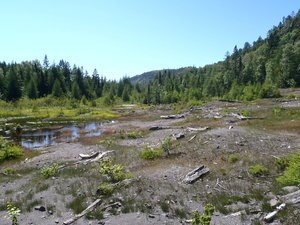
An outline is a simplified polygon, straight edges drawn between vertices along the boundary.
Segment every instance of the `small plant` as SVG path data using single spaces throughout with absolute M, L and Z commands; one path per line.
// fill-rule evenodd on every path
M 43 166 L 41 169 L 41 173 L 43 177 L 47 179 L 48 178 L 55 176 L 58 172 L 58 170 L 59 168 L 57 163 L 54 163 L 50 166 Z
M 20 216 L 21 210 L 13 205 L 12 203 L 8 201 L 7 204 L 7 210 L 8 216 L 10 219 L 12 223 L 12 225 L 16 225 L 20 224 L 18 222 L 18 216 Z
M 109 148 L 113 145 L 113 140 L 110 138 L 104 140 L 104 143 L 108 149 Z
M 18 146 L 14 145 L 10 142 L 6 140 L 1 136 L 0 137 L 0 163 L 5 160 L 9 160 L 16 159 L 20 158 L 23 154 L 23 153 L 22 149 Z
M 192 221 L 192 225 L 210 225 L 211 219 L 214 212 L 215 208 L 212 204 L 207 204 L 204 209 L 204 211 L 202 215 L 200 216 L 199 212 L 196 210 L 194 211 L 194 215 Z
M 299 152 L 289 156 L 287 159 L 287 165 L 285 170 L 284 171 L 283 175 L 277 178 L 277 181 L 283 185 L 296 185 L 300 184 L 300 152 Z
M 238 161 L 238 156 L 235 154 L 230 154 L 228 158 L 228 162 L 232 164 L 233 164 Z
M 97 193 L 98 194 L 105 196 L 109 196 L 113 193 L 114 189 L 113 185 L 110 183 L 105 182 L 103 183 L 98 186 Z
M 173 146 L 172 145 L 172 139 L 170 137 L 166 137 L 168 138 L 164 139 L 161 145 L 161 149 L 168 155 L 170 155 L 170 152 Z
M 159 158 L 163 156 L 163 151 L 159 148 L 147 148 L 143 149 L 140 153 L 140 157 L 143 159 L 149 160 L 153 160 L 157 158 Z
M 110 181 L 114 183 L 121 181 L 127 178 L 128 176 L 129 175 L 125 173 L 122 165 L 118 164 L 113 164 L 111 160 L 110 159 L 106 159 L 106 160 L 100 162 L 100 168 L 98 169 L 99 173 L 100 173 L 107 176 L 109 180 Z
M 249 172 L 253 175 L 258 177 L 261 176 L 268 174 L 269 170 L 265 167 L 259 164 L 256 164 L 249 167 Z

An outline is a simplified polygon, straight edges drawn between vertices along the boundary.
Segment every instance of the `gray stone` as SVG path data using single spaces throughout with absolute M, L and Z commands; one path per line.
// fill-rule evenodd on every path
M 271 199 L 269 202 L 270 206 L 273 208 L 280 204 L 279 200 L 277 199 Z
M 298 191 L 300 189 L 296 186 L 285 186 L 287 187 L 283 187 L 282 190 L 288 193 L 290 193 Z

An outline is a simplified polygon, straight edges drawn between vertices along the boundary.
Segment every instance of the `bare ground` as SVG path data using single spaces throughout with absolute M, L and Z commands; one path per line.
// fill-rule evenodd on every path
M 98 211 L 88 219 L 84 217 L 73 224 L 158 224 L 188 224 L 188 220 L 192 218 L 192 212 L 197 209 L 202 213 L 204 205 L 208 202 L 218 204 L 224 198 L 229 198 L 228 204 L 218 207 L 214 214 L 212 224 L 264 224 L 263 217 L 266 213 L 263 204 L 275 195 L 276 190 L 273 186 L 274 178 L 279 175 L 275 167 L 274 158 L 281 157 L 300 150 L 300 134 L 284 128 L 276 130 L 265 129 L 260 126 L 263 121 L 259 119 L 251 121 L 241 121 L 232 116 L 231 112 L 270 110 L 276 107 L 295 108 L 299 107 L 299 100 L 282 102 L 270 101 L 264 101 L 249 104 L 221 102 L 216 101 L 207 103 L 199 109 L 192 112 L 187 111 L 185 118 L 172 120 L 162 120 L 158 116 L 172 113 L 172 111 L 159 108 L 131 111 L 118 121 L 103 126 L 103 136 L 98 138 L 98 145 L 89 145 L 78 143 L 61 143 L 51 146 L 38 149 L 42 154 L 14 165 L 21 176 L 1 176 L 0 181 L 1 205 L 5 206 L 6 201 L 10 200 L 22 209 L 20 217 L 20 224 L 61 224 L 67 219 L 74 215 L 72 203 L 83 206 L 81 211 L 94 200 L 100 197 L 96 194 L 97 186 L 104 180 L 95 170 L 97 164 L 80 165 L 66 167 L 55 177 L 45 180 L 39 173 L 42 166 L 56 162 L 63 166 L 79 160 L 79 153 L 89 154 L 98 151 L 115 150 L 115 161 L 122 164 L 126 169 L 132 173 L 135 180 L 130 186 L 116 191 L 111 197 L 103 198 L 103 202 Z M 174 140 L 170 156 L 151 161 L 142 160 L 139 155 L 140 151 L 146 147 L 159 147 L 165 138 L 181 132 L 185 133 L 185 137 L 179 140 Z M 181 183 L 183 178 L 189 171 L 202 164 L 210 167 L 210 173 L 194 183 L 189 185 Z M 253 177 L 248 171 L 249 166 L 257 163 L 262 164 L 269 168 L 270 172 L 268 176 L 261 178 Z M 119 135 L 133 131 L 142 131 L 142 137 L 131 139 Z M 122 206 L 101 211 L 101 207 L 116 201 L 121 202 Z M 154 126 L 177 126 L 177 129 L 167 129 L 149 132 L 149 128 Z M 0 224 L 10 224 L 3 206 L 0 215 Z M 188 131 L 187 127 L 197 128 L 206 126 L 211 128 L 206 131 Z M 228 157 L 233 154 L 239 159 L 234 163 L 229 163 Z M 288 214 L 286 221 L 292 221 L 297 209 L 293 209 L 293 213 Z M 46 211 L 42 212 L 33 208 L 40 205 L 45 206 Z M 111 146 L 107 146 L 103 140 L 112 140 Z M 282 219 L 274 221 L 281 223 L 286 224 Z M 248 198 L 243 203 L 242 197 Z

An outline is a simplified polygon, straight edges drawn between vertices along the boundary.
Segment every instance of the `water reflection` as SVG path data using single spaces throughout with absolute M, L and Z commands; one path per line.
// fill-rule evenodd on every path
M 89 123 L 75 124 L 66 124 L 62 126 L 58 127 L 51 127 L 48 129 L 26 130 L 19 136 L 18 141 L 23 147 L 28 148 L 34 148 L 52 145 L 59 142 L 70 142 L 79 141 L 80 138 L 89 137 L 96 137 L 101 135 L 101 129 L 102 123 L 98 122 L 87 122 Z

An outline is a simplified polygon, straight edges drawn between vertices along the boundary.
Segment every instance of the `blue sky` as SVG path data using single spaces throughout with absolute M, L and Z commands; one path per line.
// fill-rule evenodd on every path
M 110 79 L 118 79 L 124 75 L 133 76 L 150 70 L 176 68 L 187 66 L 201 66 L 223 60 L 225 55 L 226 51 L 232 52 L 234 46 L 242 47 L 246 41 L 252 43 L 260 36 L 265 37 L 269 29 L 278 24 L 284 16 L 288 16 L 292 11 L 297 12 L 300 7 L 299 0 L 251 0 L 246 1 L 236 0 L 139 0 L 22 0 L 1 1 L 1 8 L 0 61 L 15 62 L 38 59 L 42 62 L 46 53 L 50 62 L 58 63 L 61 58 L 67 61 L 72 65 L 81 66 L 91 74 L 95 67 L 101 76 L 103 75 Z

